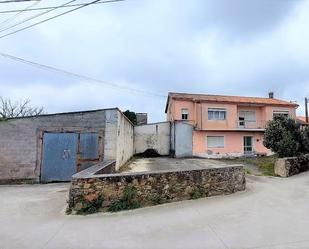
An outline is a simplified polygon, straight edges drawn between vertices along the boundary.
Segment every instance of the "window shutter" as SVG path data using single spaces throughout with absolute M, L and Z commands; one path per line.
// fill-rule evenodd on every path
M 222 136 L 207 136 L 207 147 L 210 148 L 223 148 L 224 146 L 224 137 Z

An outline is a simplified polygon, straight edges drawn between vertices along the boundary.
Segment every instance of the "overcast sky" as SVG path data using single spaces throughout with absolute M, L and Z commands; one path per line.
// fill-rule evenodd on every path
M 102 83 L 96 83 L 43 70 L 0 57 L 0 95 L 15 100 L 27 98 L 31 99 L 33 105 L 43 106 L 48 113 L 106 108 L 117 106 L 123 110 L 129 109 L 138 112 L 148 112 L 150 121 L 165 121 L 164 110 L 166 99 L 163 97 L 124 90 L 128 87 L 165 96 L 170 91 L 229 95 L 266 96 L 269 91 L 274 91 L 277 98 L 296 101 L 301 105 L 297 114 L 304 114 L 303 98 L 309 95 L 309 1 L 291 0 L 129 0 L 122 2 L 103 4 L 88 7 L 16 34 L 0 39 L 0 52 L 14 55 L 33 61 L 71 71 L 122 86 L 124 88 L 114 88 Z M 14 21 L 2 23 L 15 14 L 0 14 L 0 29 L 13 24 L 37 13 L 20 14 Z M 25 8 L 33 3 L 0 4 L 0 9 Z M 59 5 L 68 1 L 43 0 L 34 7 Z M 62 9 L 43 16 L 44 18 L 66 11 Z

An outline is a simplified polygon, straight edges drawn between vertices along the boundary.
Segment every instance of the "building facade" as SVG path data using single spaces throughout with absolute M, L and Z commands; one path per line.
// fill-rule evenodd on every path
M 166 106 L 167 120 L 171 122 L 182 121 L 189 123 L 193 126 L 192 146 L 192 152 L 193 156 L 210 157 L 239 156 L 249 154 L 257 154 L 266 155 L 272 152 L 263 146 L 263 136 L 267 122 L 277 115 L 284 115 L 295 119 L 297 104 L 290 102 L 273 98 L 273 93 L 269 93 L 269 98 L 210 95 L 197 94 L 177 93 L 169 93 Z
M 0 183 L 25 181 L 38 182 L 70 181 L 72 175 L 95 164 L 108 160 L 112 160 L 116 162 L 116 170 L 120 167 L 132 157 L 134 152 L 133 143 L 133 125 L 123 114 L 118 108 L 107 109 L 79 112 L 62 113 L 20 118 L 15 118 L 0 122 Z

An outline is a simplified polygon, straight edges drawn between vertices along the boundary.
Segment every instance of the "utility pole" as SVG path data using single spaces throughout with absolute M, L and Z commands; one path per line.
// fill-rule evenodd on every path
M 306 97 L 305 100 L 305 105 L 306 119 L 306 123 L 309 123 L 308 110 L 308 100 L 309 98 Z

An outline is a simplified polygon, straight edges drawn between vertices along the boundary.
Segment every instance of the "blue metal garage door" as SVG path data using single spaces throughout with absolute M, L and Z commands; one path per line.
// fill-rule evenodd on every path
M 86 133 L 81 133 L 80 136 L 80 141 L 79 154 L 80 156 L 78 162 L 78 171 L 80 171 L 90 167 L 95 164 L 99 162 L 100 158 L 99 157 L 99 134 L 95 132 L 90 132 Z
M 94 160 L 99 158 L 99 147 L 98 149 L 99 143 L 99 138 L 98 133 L 84 133 L 80 134 L 80 151 L 82 159 L 85 159 Z
M 78 134 L 74 133 L 44 133 L 43 144 L 43 157 L 41 171 L 41 182 L 66 181 L 70 181 L 72 176 L 72 175 L 76 173 L 77 158 L 78 142 Z

